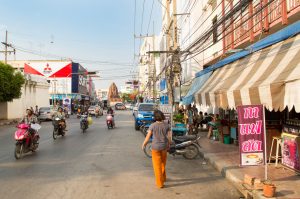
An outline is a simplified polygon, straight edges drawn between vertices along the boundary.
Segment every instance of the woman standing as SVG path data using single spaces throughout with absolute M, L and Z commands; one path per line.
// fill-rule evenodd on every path
M 165 118 L 164 114 L 161 111 L 157 110 L 155 111 L 154 112 L 154 117 L 155 123 L 151 124 L 147 135 L 142 146 L 143 150 L 150 139 L 151 135 L 152 137 L 152 160 L 154 172 L 155 173 L 156 185 L 159 189 L 164 187 L 164 183 L 166 180 L 166 171 L 165 171 L 167 155 L 167 150 L 169 149 L 171 141 L 171 132 L 168 124 L 164 123 L 163 121 Z

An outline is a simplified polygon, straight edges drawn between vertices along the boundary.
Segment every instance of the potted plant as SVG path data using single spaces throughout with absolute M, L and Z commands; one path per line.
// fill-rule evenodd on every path
M 263 195 L 266 197 L 274 197 L 276 191 L 276 187 L 270 180 L 266 180 L 264 183 L 263 188 Z

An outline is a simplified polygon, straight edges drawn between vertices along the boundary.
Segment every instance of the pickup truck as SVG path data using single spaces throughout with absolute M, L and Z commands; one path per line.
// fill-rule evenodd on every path
M 141 125 L 143 124 L 143 121 L 147 121 L 152 122 L 154 118 L 154 111 L 156 108 L 156 104 L 152 103 L 140 103 L 137 108 L 137 110 L 132 114 L 134 114 L 135 122 L 135 130 L 139 130 Z

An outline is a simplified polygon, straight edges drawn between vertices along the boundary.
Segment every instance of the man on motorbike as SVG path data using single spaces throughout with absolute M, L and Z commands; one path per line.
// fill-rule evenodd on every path
M 110 106 L 107 111 L 107 114 L 113 115 L 111 116 L 114 117 L 114 112 L 112 108 Z
M 37 117 L 35 116 L 33 111 L 31 107 L 30 107 L 26 109 L 26 115 L 24 116 L 20 122 L 21 123 L 23 123 L 29 125 L 37 123 L 38 121 Z M 33 138 L 33 135 L 37 132 L 34 129 L 30 128 L 29 127 L 28 132 L 29 132 L 31 137 L 30 142 Z M 33 144 L 31 141 L 30 146 L 34 145 Z
M 54 116 L 54 117 L 58 117 L 61 121 L 60 125 L 61 124 L 62 125 L 62 129 L 65 130 L 66 130 L 66 125 L 65 116 L 64 109 L 61 107 L 59 107 L 58 110 Z
M 110 106 L 107 111 L 107 115 L 111 115 L 112 116 L 112 120 L 114 127 L 115 125 L 114 116 L 114 112 L 112 108 Z

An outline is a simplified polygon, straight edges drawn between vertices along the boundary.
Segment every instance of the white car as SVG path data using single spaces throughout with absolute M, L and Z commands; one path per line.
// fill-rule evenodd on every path
M 126 103 L 125 105 L 126 109 L 127 109 L 131 110 L 132 108 L 132 104 Z

